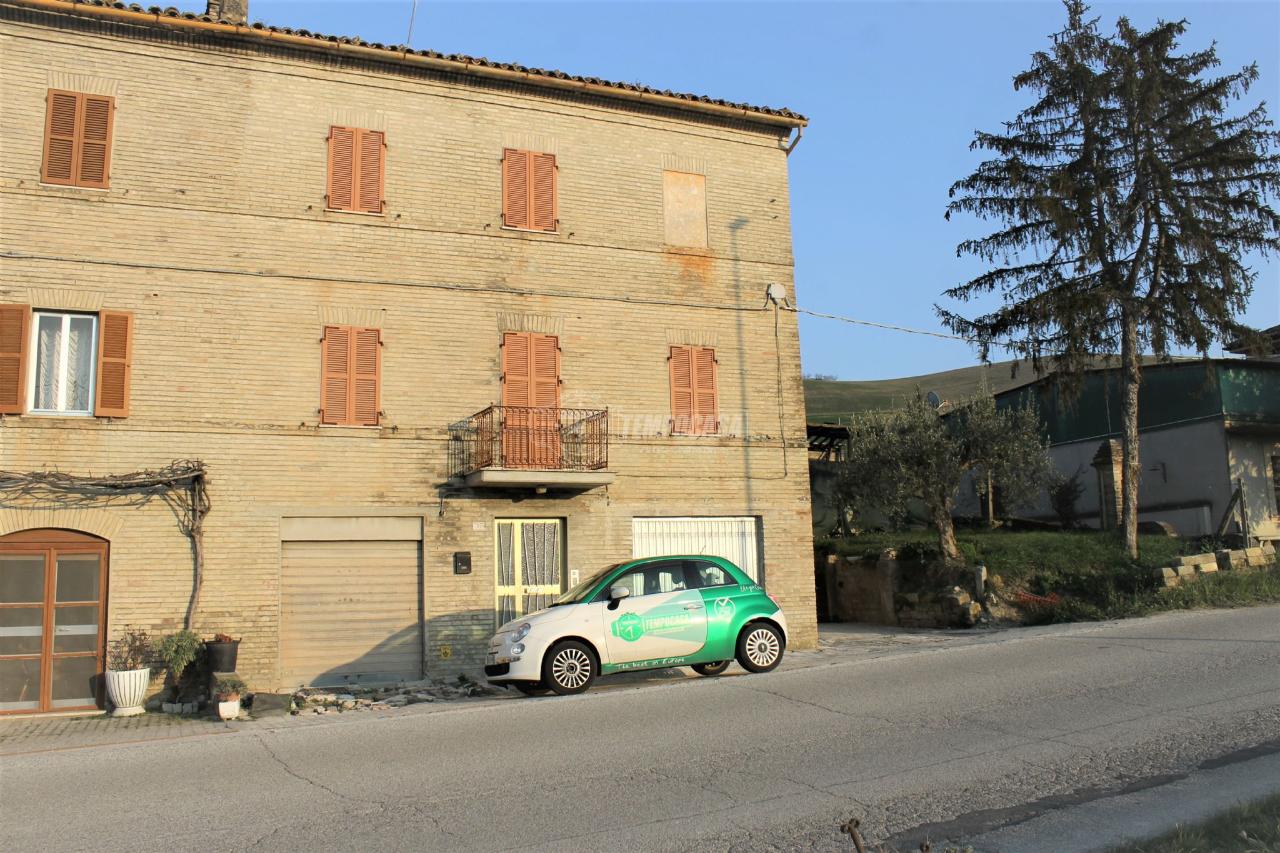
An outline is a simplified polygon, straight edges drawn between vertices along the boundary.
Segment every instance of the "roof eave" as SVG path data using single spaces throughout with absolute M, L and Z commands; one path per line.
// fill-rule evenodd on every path
M 517 82 L 536 87 L 582 92 L 606 98 L 647 103 L 683 111 L 699 113 L 794 129 L 807 126 L 807 119 L 797 115 L 786 115 L 738 106 L 688 99 L 660 93 L 622 88 L 584 80 L 563 78 L 524 70 L 516 70 L 413 53 L 408 49 L 377 48 L 335 39 L 311 37 L 282 32 L 258 26 L 215 22 L 196 17 L 181 17 L 108 6 L 96 6 L 65 0 L 3 0 L 3 4 L 35 8 L 84 17 L 111 19 L 172 29 L 213 33 L 266 43 L 284 44 L 311 52 L 344 54 L 381 62 L 393 62 L 445 72 Z

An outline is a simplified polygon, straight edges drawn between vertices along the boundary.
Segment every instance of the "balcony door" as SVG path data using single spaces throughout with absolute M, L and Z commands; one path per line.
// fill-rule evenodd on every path
M 560 352 L 557 336 L 525 332 L 506 332 L 502 337 L 502 388 L 503 406 L 501 423 L 503 464 L 504 468 L 557 469 L 561 466 L 562 453 L 560 415 Z
M 0 714 L 91 709 L 98 706 L 104 647 L 104 611 L 108 553 L 107 541 L 64 530 L 45 529 L 22 532 L 0 537 Z

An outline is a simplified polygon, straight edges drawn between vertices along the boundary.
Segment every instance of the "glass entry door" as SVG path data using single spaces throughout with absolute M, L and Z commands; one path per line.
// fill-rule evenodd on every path
M 107 566 L 107 547 L 104 541 L 65 530 L 26 531 L 0 538 L 0 713 L 91 709 L 98 706 L 104 647 L 103 608 Z
M 564 591 L 563 552 L 564 543 L 563 522 L 557 519 L 532 519 L 528 520 L 497 520 L 496 525 L 496 625 L 543 608 Z

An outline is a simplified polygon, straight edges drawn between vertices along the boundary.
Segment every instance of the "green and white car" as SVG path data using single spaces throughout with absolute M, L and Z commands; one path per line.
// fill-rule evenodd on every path
M 749 672 L 766 672 L 778 666 L 788 642 L 786 620 L 777 602 L 732 562 L 713 556 L 667 556 L 632 560 L 607 567 L 558 597 L 549 607 L 501 625 L 491 641 L 484 671 L 490 683 L 513 686 L 530 696 L 551 691 L 563 695 L 585 692 L 597 676 L 624 671 L 689 666 L 704 676 L 720 675 L 735 658 Z

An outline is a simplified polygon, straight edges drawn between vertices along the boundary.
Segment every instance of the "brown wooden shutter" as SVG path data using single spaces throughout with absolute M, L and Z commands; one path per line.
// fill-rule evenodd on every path
M 560 354 L 557 336 L 540 334 L 530 334 L 531 348 L 530 395 L 533 406 L 542 407 L 558 408 L 560 404 Z
M 78 161 L 77 185 L 92 188 L 108 188 L 110 151 L 112 134 L 114 100 L 108 97 L 85 95 L 82 101 L 82 128 Z
M 551 154 L 531 154 L 530 210 L 531 214 L 530 228 L 545 231 L 555 231 L 557 227 L 556 184 L 556 157 Z
M 504 334 L 502 346 L 502 391 L 503 405 L 511 407 L 528 407 L 533 405 L 530 377 L 531 356 L 529 334 L 508 332 Z
M 356 131 L 351 128 L 331 126 L 329 141 L 328 188 L 327 207 L 336 210 L 352 210 L 355 198 L 355 156 Z
M 31 310 L 27 305 L 0 305 L 0 414 L 20 414 L 24 412 Z
M 380 369 L 380 330 L 370 328 L 358 328 L 353 330 L 351 363 L 355 366 L 352 372 L 352 421 L 357 425 L 377 426 L 379 421 Z
M 355 191 L 358 211 L 370 213 L 379 213 L 383 212 L 385 136 L 379 131 L 357 130 L 359 156 L 355 181 Z
M 320 421 L 324 424 L 340 424 L 350 422 L 351 395 L 349 390 L 351 375 L 351 360 L 350 355 L 352 338 L 350 326 L 325 326 L 322 344 L 322 388 Z
M 694 385 L 692 348 L 687 346 L 671 346 L 669 358 L 670 385 L 671 389 L 672 433 L 685 434 L 693 432 L 694 398 Z
M 505 148 L 503 158 L 503 224 L 507 227 L 528 229 L 531 221 L 529 197 L 530 189 L 528 152 Z
M 127 312 L 101 311 L 99 315 L 99 336 L 95 416 L 127 418 L 129 414 L 133 336 L 133 315 Z
M 80 102 L 80 97 L 73 93 L 49 90 L 47 97 L 47 110 L 42 181 L 51 184 L 73 185 L 75 178 L 75 152 Z
M 718 416 L 718 400 L 715 352 L 713 348 L 697 347 L 693 349 L 694 379 L 693 395 L 694 399 L 694 432 L 702 434 L 714 434 L 719 431 Z

